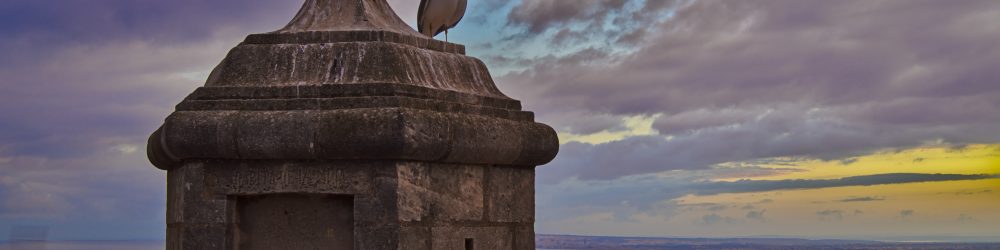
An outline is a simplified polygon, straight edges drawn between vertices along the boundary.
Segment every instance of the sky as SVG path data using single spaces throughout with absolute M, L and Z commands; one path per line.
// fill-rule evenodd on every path
M 467 45 L 469 55 L 484 60 L 500 88 L 558 131 L 562 149 L 554 161 L 538 168 L 536 232 L 551 234 L 710 237 L 774 236 L 854 239 L 1000 241 L 1000 118 L 1000 2 L 993 0 L 750 0 L 472 0 L 464 21 L 450 33 L 450 41 Z M 203 84 L 210 70 L 248 34 L 268 32 L 282 27 L 295 14 L 302 2 L 269 0 L 7 0 L 0 9 L 0 137 L 0 241 L 16 226 L 49 226 L 52 240 L 162 239 L 164 235 L 165 173 L 152 167 L 145 158 L 145 139 L 187 94 Z M 404 20 L 415 24 L 417 0 L 388 0 Z

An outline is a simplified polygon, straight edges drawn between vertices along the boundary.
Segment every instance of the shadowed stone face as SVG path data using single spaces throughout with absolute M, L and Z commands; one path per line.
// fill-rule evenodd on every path
M 353 197 L 349 196 L 314 195 L 292 194 L 276 194 L 278 195 L 242 196 L 236 199 L 238 226 L 238 230 L 235 244 L 239 245 L 239 249 L 253 250 L 284 249 L 323 249 L 335 246 L 339 249 L 353 249 Z

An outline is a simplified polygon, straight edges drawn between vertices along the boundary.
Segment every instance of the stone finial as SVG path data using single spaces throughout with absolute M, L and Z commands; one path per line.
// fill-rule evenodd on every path
M 423 36 L 400 19 L 385 0 L 306 0 L 302 8 L 299 12 L 287 26 L 272 33 L 294 33 L 316 31 L 350 31 L 365 30 L 390 31 L 413 36 Z

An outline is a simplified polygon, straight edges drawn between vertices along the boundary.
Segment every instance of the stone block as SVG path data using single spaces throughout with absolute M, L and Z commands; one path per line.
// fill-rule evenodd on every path
M 182 167 L 168 172 L 168 194 L 167 223 L 224 223 L 227 209 L 227 203 L 224 196 L 214 196 L 206 189 L 204 176 L 205 166 L 201 163 L 189 163 Z
M 162 128 L 162 141 L 169 156 L 177 159 L 200 158 L 236 157 L 239 155 L 235 144 L 231 143 L 236 140 L 235 130 L 233 127 L 237 112 L 229 111 L 219 111 L 217 112 L 175 112 L 168 117 Z M 171 145 L 185 145 L 185 147 L 168 147 Z
M 430 199 L 433 195 L 430 169 L 426 164 L 411 162 L 397 164 L 398 178 L 398 194 L 399 220 L 405 222 L 412 222 L 423 221 L 429 216 L 432 209 Z
M 190 224 L 184 223 L 179 230 L 180 238 L 179 243 L 180 249 L 189 250 L 211 250 L 226 249 L 227 237 L 227 226 L 224 224 Z
M 484 212 L 483 182 L 484 171 L 482 166 L 468 165 L 434 164 L 430 167 L 432 187 L 428 196 L 428 200 L 432 205 L 432 214 L 438 222 L 473 221 L 482 220 Z
M 237 118 L 229 121 L 235 123 L 237 134 L 237 143 L 240 156 L 245 159 L 271 159 L 279 157 L 293 159 L 311 159 L 315 158 L 314 132 L 319 124 L 315 120 L 318 116 L 312 115 L 312 111 L 260 111 L 256 112 L 240 112 Z M 271 145 L 281 145 L 281 147 L 275 147 Z
M 444 226 L 437 226 L 432 228 L 432 249 L 439 250 L 462 250 L 466 249 L 467 240 L 469 240 L 474 249 L 503 250 L 513 249 L 511 232 L 509 228 L 505 227 L 466 227 Z
M 400 248 L 400 227 L 396 226 L 392 227 L 366 226 L 359 226 L 355 228 L 355 249 L 384 249 L 388 250 Z
M 365 225 L 373 227 L 394 227 L 399 226 L 398 183 L 396 177 L 386 177 L 377 175 L 373 180 L 373 184 L 372 192 L 368 194 L 356 196 L 355 203 L 355 217 L 358 225 Z
M 360 109 L 356 110 L 330 111 L 321 113 L 318 118 L 319 128 L 323 132 L 317 135 L 318 155 L 324 158 L 334 157 L 339 158 L 367 159 L 399 155 L 405 146 L 401 114 L 398 109 Z
M 422 226 L 405 226 L 401 228 L 400 235 L 400 241 L 399 250 L 432 250 L 432 240 L 430 227 Z
M 487 189 L 489 221 L 500 222 L 510 222 L 529 223 L 534 221 L 534 169 L 529 168 L 497 167 L 493 167 L 488 170 L 489 180 Z
M 457 140 L 452 140 L 451 151 L 445 161 L 450 162 L 509 164 L 513 162 L 521 152 L 521 140 L 530 138 L 521 138 L 518 130 L 521 126 L 513 121 L 501 119 L 490 119 L 481 116 L 453 115 L 449 118 L 452 122 L 451 138 L 462 138 Z
M 513 226 L 513 243 L 514 249 L 519 250 L 534 250 L 536 246 L 535 237 L 534 227 L 533 223 L 526 223 Z

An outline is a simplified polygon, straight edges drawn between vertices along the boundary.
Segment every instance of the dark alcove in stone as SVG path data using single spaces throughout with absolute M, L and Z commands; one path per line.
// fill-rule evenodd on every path
M 353 197 L 345 195 L 274 194 L 268 195 L 236 196 L 235 226 L 237 230 L 233 240 L 238 250 L 275 249 L 353 249 L 354 234 Z

